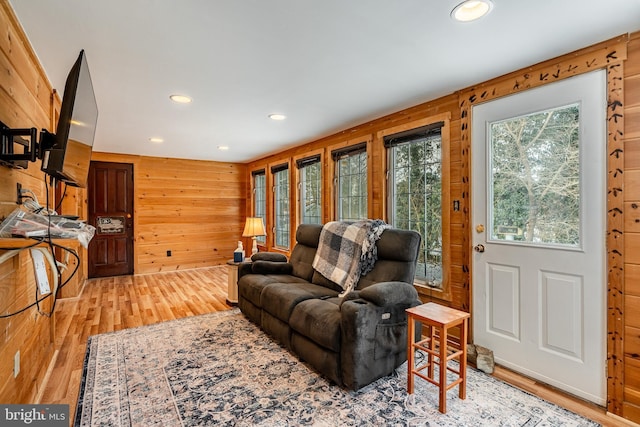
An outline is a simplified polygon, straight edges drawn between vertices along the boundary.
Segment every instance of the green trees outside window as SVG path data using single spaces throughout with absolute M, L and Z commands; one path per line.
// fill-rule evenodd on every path
M 266 226 L 266 175 L 264 170 L 263 170 L 252 173 L 254 182 L 254 217 L 261 217 L 263 220 L 263 222 Z M 257 236 L 256 239 L 258 243 L 265 244 L 266 242 L 266 236 Z
M 275 224 L 274 237 L 275 246 L 282 248 L 288 248 L 290 243 L 290 215 L 289 206 L 290 200 L 289 195 L 290 191 L 289 178 L 289 173 L 288 166 L 284 168 L 277 168 L 272 169 L 274 184 L 274 220 Z
M 367 155 L 366 150 L 349 153 L 342 155 L 336 159 L 336 171 L 337 220 L 342 221 L 354 221 L 368 218 L 367 191 Z
M 441 148 L 442 142 L 440 132 L 441 124 L 434 125 L 385 137 L 385 144 L 389 150 L 389 213 L 390 223 L 397 228 L 418 231 L 422 238 L 416 271 L 416 282 L 441 289 L 443 285 L 442 242 L 442 157 Z
M 490 228 L 492 240 L 508 240 L 575 247 L 580 246 L 580 164 L 579 133 L 580 111 L 579 104 L 570 105 L 496 122 L 490 123 L 490 178 L 491 198 L 489 205 L 491 209 Z
M 299 196 L 300 210 L 300 222 L 304 224 L 322 224 L 322 166 L 318 157 L 317 161 L 304 163 L 299 166 L 300 182 Z

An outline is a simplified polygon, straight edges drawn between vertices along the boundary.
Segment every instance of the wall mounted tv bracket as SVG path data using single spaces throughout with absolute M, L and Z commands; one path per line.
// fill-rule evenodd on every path
M 6 166 L 12 168 L 27 169 L 29 162 L 35 162 L 37 158 L 42 158 L 43 152 L 52 147 L 55 141 L 54 135 L 43 129 L 41 133 L 40 143 L 37 142 L 37 128 L 25 128 L 11 129 L 0 121 L 0 165 Z

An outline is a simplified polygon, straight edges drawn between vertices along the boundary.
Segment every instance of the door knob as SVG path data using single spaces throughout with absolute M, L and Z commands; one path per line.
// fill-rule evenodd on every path
M 485 251 L 485 249 L 484 245 L 480 244 L 474 246 L 474 250 L 479 253 L 481 253 Z

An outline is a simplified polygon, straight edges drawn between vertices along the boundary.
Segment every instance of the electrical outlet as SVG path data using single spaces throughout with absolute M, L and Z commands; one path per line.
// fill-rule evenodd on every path
M 15 202 L 19 205 L 22 204 L 22 187 L 20 183 L 18 183 L 16 184 L 17 190 L 17 202 Z
M 18 375 L 20 371 L 20 352 L 19 350 L 15 353 L 14 358 L 14 369 L 13 371 L 14 377 L 15 379 Z
M 167 257 L 171 257 L 172 256 L 172 252 L 171 250 L 167 250 L 166 253 Z

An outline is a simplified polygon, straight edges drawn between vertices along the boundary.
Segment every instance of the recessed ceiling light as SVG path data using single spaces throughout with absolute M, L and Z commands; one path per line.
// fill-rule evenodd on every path
M 273 120 L 285 120 L 286 118 L 286 116 L 282 114 L 270 114 L 268 117 Z
M 224 145 L 220 145 L 216 147 L 218 148 L 218 150 L 224 151 L 229 149 L 229 147 Z
M 161 138 L 157 137 L 152 137 L 148 139 L 150 140 L 148 141 L 155 143 L 161 143 L 165 141 Z
M 455 7 L 451 13 L 451 17 L 456 20 L 462 22 L 469 22 L 480 18 L 488 14 L 493 9 L 493 4 L 491 0 L 466 0 Z
M 191 97 L 185 95 L 173 94 L 174 95 L 170 95 L 170 99 L 175 102 L 185 104 L 193 102 Z

